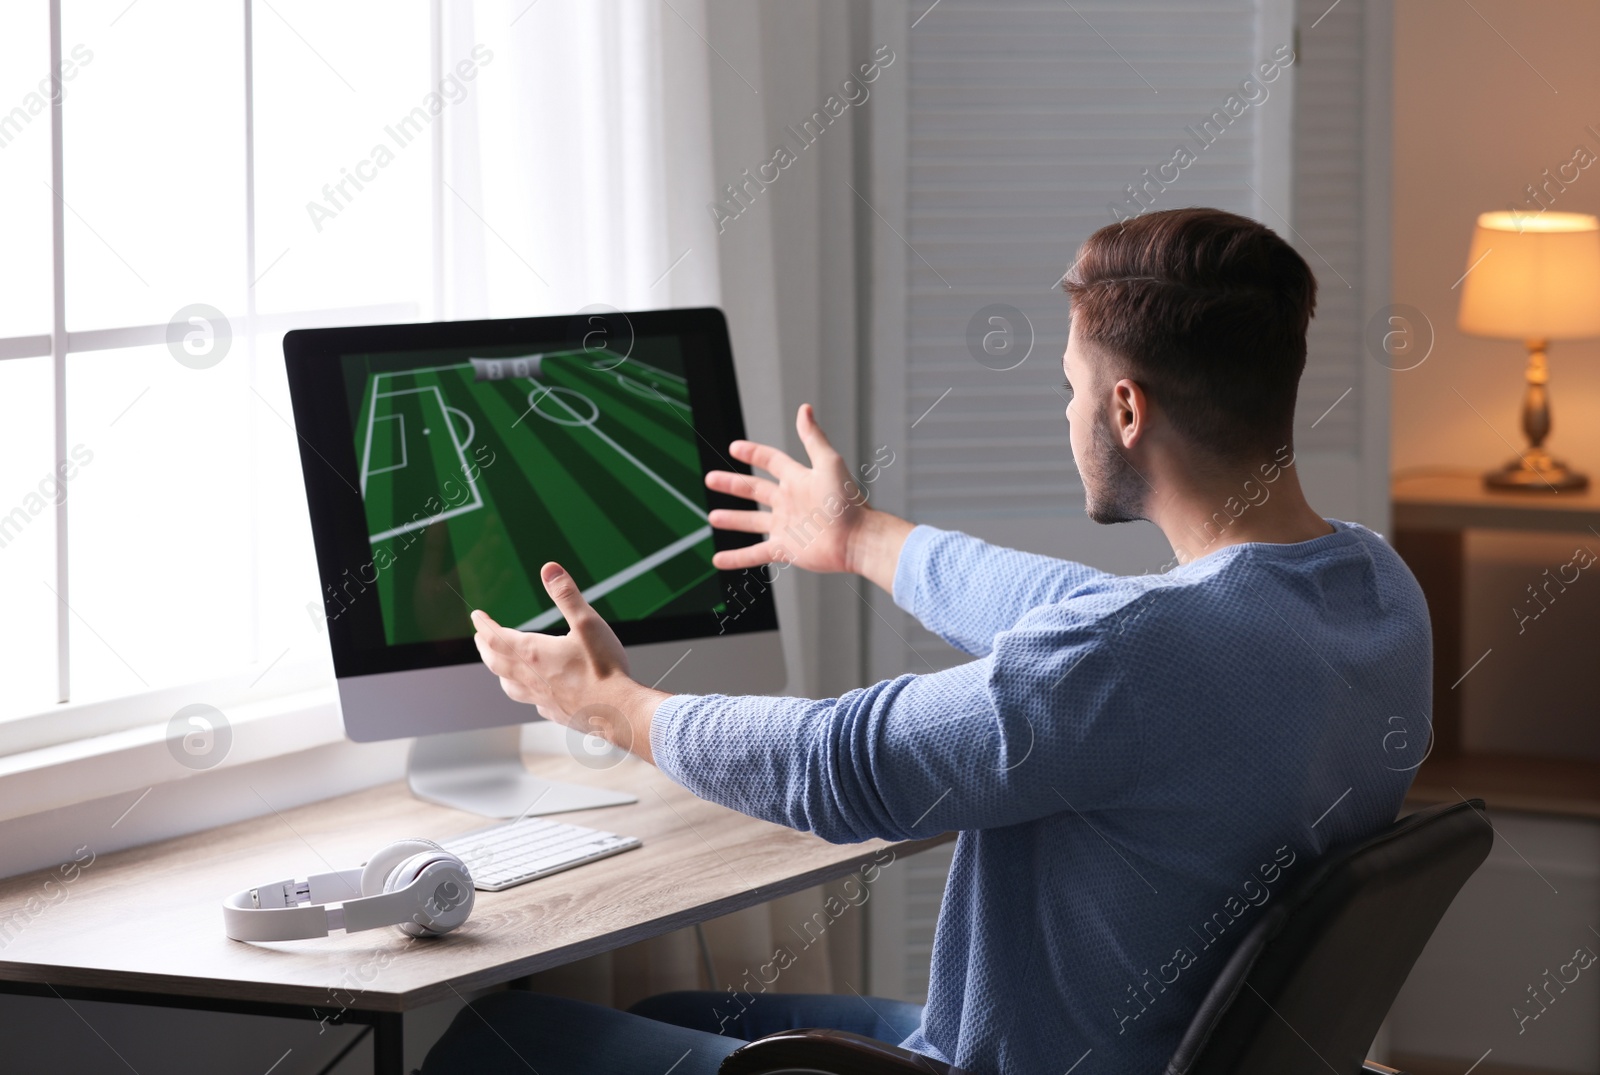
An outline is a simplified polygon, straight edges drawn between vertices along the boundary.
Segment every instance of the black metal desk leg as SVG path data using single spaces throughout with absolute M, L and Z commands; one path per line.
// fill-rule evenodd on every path
M 383 1012 L 377 1014 L 373 1023 L 374 1031 L 374 1075 L 404 1075 L 404 1051 L 403 1012 Z

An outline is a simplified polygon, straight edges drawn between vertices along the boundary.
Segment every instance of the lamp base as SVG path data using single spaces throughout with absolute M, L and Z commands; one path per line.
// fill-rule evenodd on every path
M 1497 491 L 1513 491 L 1539 493 L 1551 493 L 1585 490 L 1589 484 L 1588 475 L 1570 470 L 1565 464 L 1539 449 L 1529 450 L 1525 457 L 1508 462 L 1505 467 L 1485 474 L 1483 480 L 1486 488 Z

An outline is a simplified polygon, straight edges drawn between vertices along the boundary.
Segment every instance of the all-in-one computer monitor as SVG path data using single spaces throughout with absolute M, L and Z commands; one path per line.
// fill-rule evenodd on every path
M 613 790 L 538 780 L 521 763 L 519 724 L 539 719 L 532 707 L 509 700 L 477 654 L 469 612 L 480 607 L 503 625 L 561 634 L 567 628 L 538 577 L 545 561 L 561 562 L 625 645 L 634 679 L 677 692 L 760 693 L 782 688 L 785 674 L 767 569 L 722 572 L 711 565 L 714 551 L 753 543 L 758 537 L 711 529 L 709 509 L 755 505 L 705 489 L 703 476 L 710 469 L 749 470 L 725 453 L 744 432 L 725 320 L 710 308 L 297 331 L 285 335 L 284 348 L 342 719 L 348 736 L 357 742 L 412 737 L 411 788 L 421 797 L 497 818 L 535 815 L 635 801 Z

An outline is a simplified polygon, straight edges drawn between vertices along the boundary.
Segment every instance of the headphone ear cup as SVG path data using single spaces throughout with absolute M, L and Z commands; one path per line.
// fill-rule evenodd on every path
M 418 912 L 410 919 L 398 924 L 402 932 L 415 937 L 444 935 L 467 921 L 475 902 L 475 889 L 468 869 L 458 857 L 436 846 L 433 850 L 424 850 L 398 863 L 384 881 L 383 892 L 401 891 L 425 873 L 433 874 L 423 884 L 432 890 L 418 893 Z
M 373 854 L 363 869 L 360 886 L 362 896 L 379 895 L 386 891 L 386 883 L 397 866 L 409 858 L 425 852 L 449 854 L 435 842 L 421 838 L 408 838 L 391 843 Z

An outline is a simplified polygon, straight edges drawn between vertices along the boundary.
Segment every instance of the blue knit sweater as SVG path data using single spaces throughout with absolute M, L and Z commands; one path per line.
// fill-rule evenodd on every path
M 1379 536 L 1359 525 L 1330 520 L 1335 532 L 1297 544 L 1248 543 L 1224 548 L 1161 575 L 1126 576 L 990 545 L 963 533 L 918 526 L 905 543 L 894 581 L 895 602 L 974 661 L 932 674 L 907 674 L 827 700 L 676 695 L 659 705 L 651 733 L 656 764 L 673 779 L 706 799 L 837 842 L 960 833 L 937 927 L 923 1026 L 903 1045 L 980 1073 L 1159 1073 L 1237 940 L 1327 848 L 1371 834 L 1394 818 L 1426 747 L 1431 706 L 1431 637 L 1423 596 L 1405 565 Z

